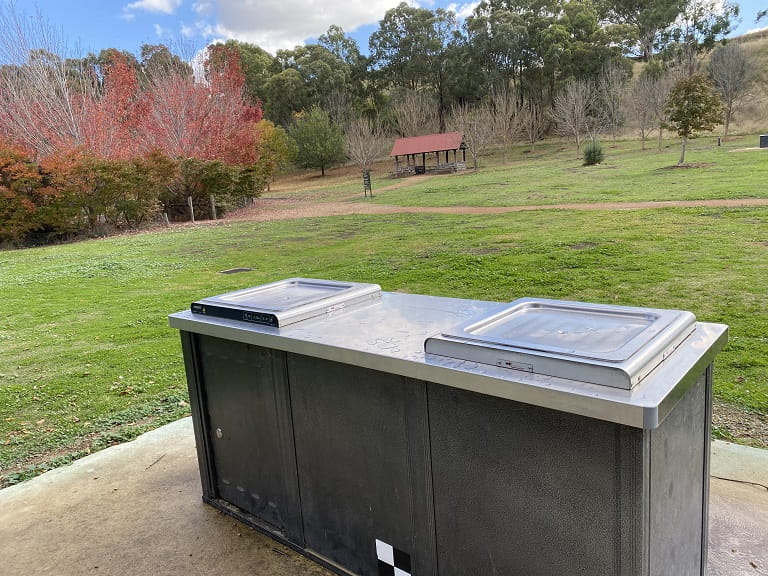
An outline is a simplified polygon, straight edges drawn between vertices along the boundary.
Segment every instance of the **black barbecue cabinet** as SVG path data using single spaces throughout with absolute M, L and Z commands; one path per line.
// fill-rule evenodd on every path
M 180 330 L 190 396 L 204 501 L 345 576 L 466 576 L 470 574 L 545 576 L 704 576 L 706 561 L 712 362 L 727 339 L 727 326 L 698 322 L 691 312 L 526 298 L 504 303 L 383 292 L 376 284 L 293 278 L 196 301 L 189 310 L 170 315 L 170 325 Z

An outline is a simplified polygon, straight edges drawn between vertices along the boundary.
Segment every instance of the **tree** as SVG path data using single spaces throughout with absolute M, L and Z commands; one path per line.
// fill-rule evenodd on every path
M 646 61 L 650 61 L 655 55 L 655 49 L 660 39 L 662 32 L 674 23 L 684 8 L 685 0 L 606 0 L 604 4 L 604 10 L 608 21 L 626 27 L 628 33 L 625 35 L 631 45 L 633 52 L 641 57 Z
M 695 74 L 677 82 L 671 91 L 665 105 L 665 110 L 668 116 L 667 125 L 670 129 L 675 130 L 681 138 L 681 153 L 678 165 L 684 164 L 687 141 L 689 137 L 693 137 L 701 132 L 711 130 L 722 121 L 722 104 L 712 85 L 706 77 L 701 74 Z
M 267 117 L 279 126 L 288 127 L 292 121 L 294 115 L 305 109 L 310 100 L 307 88 L 299 71 L 294 68 L 288 68 L 270 77 L 264 87 L 266 97 L 265 106 Z
M 256 168 L 263 179 L 267 189 L 274 180 L 277 174 L 286 171 L 297 155 L 297 145 L 282 127 L 276 126 L 270 120 L 262 120 L 255 126 L 259 135 L 257 149 L 258 157 Z
M 434 99 L 429 94 L 409 89 L 395 91 L 392 98 L 391 106 L 394 114 L 397 130 L 403 137 L 409 137 L 435 133 L 440 129 L 437 111 L 437 105 Z
M 451 129 L 464 133 L 464 142 L 473 160 L 473 169 L 478 170 L 478 159 L 483 153 L 493 136 L 494 128 L 493 109 L 486 103 L 474 106 L 463 104 L 454 106 L 451 113 L 450 122 Z
M 219 160 L 234 164 L 253 164 L 256 160 L 257 133 L 254 127 L 262 116 L 260 107 L 251 105 L 248 101 L 244 89 L 244 79 L 237 52 L 222 45 L 210 46 L 211 56 L 206 63 L 205 82 L 198 82 L 192 77 L 182 73 L 174 73 L 156 78 L 143 94 L 147 108 L 142 131 L 146 139 L 145 150 L 159 149 L 171 157 Z
M 664 33 L 664 40 L 668 47 L 669 54 L 682 69 L 683 73 L 690 76 L 696 72 L 700 55 L 711 51 L 719 40 L 724 38 L 731 32 L 733 22 L 739 15 L 739 6 L 728 1 L 716 0 L 686 0 L 680 16 L 673 25 Z
M 525 136 L 526 140 L 530 145 L 531 151 L 535 151 L 535 143 L 543 137 L 546 131 L 547 125 L 546 113 L 542 109 L 540 105 L 530 100 L 523 104 L 518 113 L 519 125 L 521 131 Z
M 157 45 L 143 44 L 140 49 L 141 67 L 142 72 L 146 79 L 150 81 L 155 78 L 172 75 L 192 76 L 193 72 L 192 67 L 178 56 L 171 53 L 170 49 L 166 46 L 161 44 Z
M 731 120 L 734 112 L 748 89 L 751 82 L 749 67 L 749 58 L 744 48 L 738 44 L 729 43 L 719 47 L 713 51 L 709 63 L 709 76 L 722 100 L 724 105 L 723 122 L 724 126 L 723 139 L 727 140 Z
M 340 163 L 345 159 L 344 151 L 345 143 L 342 130 L 331 122 L 328 114 L 318 106 L 314 106 L 308 111 L 299 115 L 294 126 L 290 129 L 289 133 L 296 143 L 298 148 L 297 161 L 300 166 L 306 168 L 319 168 L 323 177 L 325 173 L 325 169 Z
M 38 168 L 23 151 L 18 148 L 10 146 L 0 140 L 0 244 L 7 242 L 14 243 L 23 239 L 27 233 L 38 228 L 40 224 L 38 211 L 42 200 L 43 177 Z
M 649 136 L 656 127 L 656 109 L 654 103 L 657 99 L 657 95 L 659 90 L 658 81 L 648 75 L 642 75 L 633 82 L 629 91 L 627 101 L 628 107 L 638 128 L 641 139 L 641 146 L 644 151 L 646 147 L 646 141 Z M 662 103 L 665 98 L 661 99 Z
M 501 143 L 502 147 L 503 160 L 506 162 L 508 150 L 513 142 L 517 139 L 520 129 L 520 112 L 517 94 L 510 90 L 492 92 L 490 99 L 490 105 L 493 112 L 494 130 L 494 134 Z
M 552 111 L 552 115 L 560 134 L 574 137 L 578 154 L 581 148 L 581 137 L 590 130 L 593 119 L 590 114 L 595 102 L 595 90 L 591 83 L 579 80 L 569 82 L 555 98 Z
M 276 58 L 258 46 L 235 40 L 228 40 L 224 45 L 236 50 L 240 53 L 241 65 L 245 79 L 245 89 L 248 100 L 253 105 L 266 102 L 267 97 L 266 88 L 266 83 L 273 74 Z
M 615 61 L 605 64 L 597 82 L 597 104 L 604 123 L 610 131 L 614 142 L 618 132 L 624 122 L 625 117 L 624 110 L 624 98 L 628 75 L 624 67 Z
M 379 122 L 366 118 L 360 117 L 351 121 L 347 126 L 345 130 L 345 135 L 348 155 L 353 160 L 362 168 L 363 172 L 368 171 L 376 160 L 384 152 L 384 147 L 383 130 Z
M 0 133 L 40 157 L 65 149 L 75 148 L 83 144 L 81 129 L 85 124 L 88 104 L 98 96 L 99 86 L 91 74 L 91 69 L 80 60 L 67 59 L 68 47 L 65 41 L 38 12 L 34 18 L 15 12 L 13 4 L 0 4 L 0 62 L 6 63 L 0 74 Z
M 405 88 L 412 90 L 429 89 L 433 91 L 437 100 L 437 112 L 441 131 L 445 128 L 446 94 L 449 82 L 448 71 L 448 58 L 449 48 L 453 42 L 456 25 L 455 13 L 439 8 L 434 11 L 410 6 L 402 1 L 397 7 L 387 11 L 384 18 L 379 23 L 379 29 L 372 34 L 369 39 L 371 62 L 377 76 L 385 85 Z
M 189 219 L 188 199 L 192 198 L 195 217 L 211 218 L 211 197 L 213 195 L 218 216 L 237 206 L 245 199 L 259 196 L 264 186 L 258 170 L 252 166 L 241 166 L 231 165 L 215 159 L 184 158 L 170 161 L 170 174 L 166 171 L 168 167 L 164 165 L 166 161 L 160 158 L 153 158 L 151 168 L 166 183 L 159 198 L 165 210 L 172 219 L 184 220 Z

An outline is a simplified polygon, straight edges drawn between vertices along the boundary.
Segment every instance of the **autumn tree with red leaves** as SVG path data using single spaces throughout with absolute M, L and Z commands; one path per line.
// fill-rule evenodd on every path
M 193 75 L 175 71 L 152 78 L 144 94 L 147 106 L 144 126 L 149 148 L 160 150 L 172 158 L 195 158 L 209 160 L 219 160 L 231 164 L 253 164 L 257 159 L 258 132 L 254 127 L 262 118 L 261 108 L 248 103 L 245 96 L 245 80 L 240 63 L 240 55 L 236 50 L 222 46 L 211 46 L 205 66 L 205 77 L 203 81 L 196 80 Z
M 90 100 L 85 118 L 87 120 L 81 127 L 81 148 L 99 157 L 106 159 L 130 159 L 145 151 L 140 128 L 146 112 L 146 102 L 142 96 L 138 77 L 135 69 L 124 54 L 116 52 L 109 63 L 104 66 L 103 72 L 104 76 L 102 88 L 98 97 Z
M 156 215 L 163 206 L 186 203 L 188 193 L 207 207 L 213 194 L 221 213 L 241 198 L 258 196 L 270 177 L 257 163 L 264 152 L 258 143 L 264 132 L 256 127 L 263 117 L 261 107 L 246 96 L 241 52 L 231 46 L 209 46 L 202 79 L 195 77 L 191 68 L 163 46 L 144 46 L 141 62 L 130 54 L 111 49 L 82 59 L 66 57 L 66 46 L 41 17 L 26 18 L 0 5 L 0 58 L 9 64 L 0 67 L 0 137 L 10 143 L 1 150 L 6 160 L 0 192 L 0 224 L 5 241 L 16 241 L 32 230 L 41 229 L 53 233 L 96 233 L 107 227 L 134 226 Z M 35 187 L 40 198 L 20 192 L 21 180 L 13 175 L 25 168 L 42 178 Z M 27 162 L 17 150 L 31 151 Z

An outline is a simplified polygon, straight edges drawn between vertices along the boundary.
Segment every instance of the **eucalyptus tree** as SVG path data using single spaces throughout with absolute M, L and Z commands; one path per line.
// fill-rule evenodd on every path
M 662 33 L 676 21 L 684 9 L 686 0 L 601 0 L 599 4 L 604 20 L 622 29 L 629 52 L 641 57 L 644 61 L 649 61 L 655 56 L 661 40 Z
M 269 80 L 278 70 L 275 57 L 257 45 L 235 40 L 228 40 L 224 45 L 230 48 L 235 49 L 239 52 L 246 83 L 245 87 L 247 96 L 254 103 L 267 101 L 266 85 Z
M 472 15 L 465 20 L 465 27 L 469 43 L 473 48 L 477 67 L 485 72 L 487 91 L 512 89 L 519 94 L 523 94 L 523 74 L 540 60 L 532 49 L 533 37 L 549 24 L 549 17 L 535 14 L 523 6 L 518 7 L 505 0 L 483 0 L 475 8 Z M 534 20 L 541 20 L 537 26 Z
M 477 67 L 484 71 L 488 93 L 509 90 L 516 93 L 521 104 L 529 99 L 547 106 L 554 98 L 559 89 L 570 80 L 580 78 L 596 78 L 605 62 L 620 57 L 619 46 L 600 23 L 599 14 L 590 3 L 559 0 L 483 0 L 466 20 L 465 27 L 469 42 L 473 48 Z
M 441 131 L 445 129 L 445 114 L 448 108 L 447 93 L 450 82 L 450 59 L 451 48 L 457 40 L 457 27 L 455 13 L 439 8 L 434 11 L 410 6 L 403 2 L 395 8 L 388 10 L 379 24 L 379 29 L 369 37 L 370 64 L 373 75 L 382 87 L 399 87 L 417 91 L 421 90 L 432 91 L 436 96 Z
M 680 67 L 683 73 L 690 76 L 697 72 L 700 57 L 715 48 L 717 42 L 723 39 L 732 31 L 733 25 L 739 13 L 739 6 L 727 0 L 686 0 L 679 16 L 675 22 L 663 35 L 667 57 Z

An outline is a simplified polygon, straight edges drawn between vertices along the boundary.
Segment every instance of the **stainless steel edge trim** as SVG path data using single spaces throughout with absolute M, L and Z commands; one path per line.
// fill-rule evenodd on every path
M 639 428 L 655 428 L 664 420 L 682 395 L 711 362 L 727 340 L 727 325 L 696 323 L 696 329 L 667 360 L 663 362 L 632 390 L 626 390 L 429 355 L 422 350 L 425 339 L 456 323 L 457 317 L 479 318 L 498 308 L 498 303 L 494 303 L 383 292 L 381 299 L 372 304 L 326 317 L 322 316 L 282 328 L 276 328 L 198 315 L 186 311 L 168 316 L 171 327 L 182 330 L 354 365 L 613 422 Z

